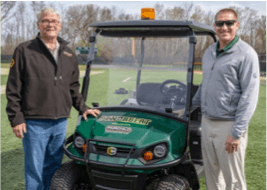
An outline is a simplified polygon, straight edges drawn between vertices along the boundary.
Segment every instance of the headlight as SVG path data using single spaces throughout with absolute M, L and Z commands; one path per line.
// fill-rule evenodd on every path
M 155 146 L 155 147 L 153 152 L 156 157 L 161 158 L 165 156 L 167 149 L 165 145 L 159 145 Z
M 74 141 L 75 146 L 78 148 L 82 148 L 85 143 L 85 141 L 81 136 L 77 136 Z

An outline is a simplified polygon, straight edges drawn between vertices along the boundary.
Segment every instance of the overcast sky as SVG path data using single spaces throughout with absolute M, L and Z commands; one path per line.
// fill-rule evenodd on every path
M 157 3 L 163 4 L 165 9 L 166 8 L 172 8 L 176 6 L 181 6 L 185 3 L 187 2 L 188 3 L 193 2 L 195 7 L 196 6 L 201 6 L 202 9 L 206 12 L 211 11 L 215 13 L 221 9 L 227 7 L 231 6 L 244 7 L 250 7 L 251 9 L 258 10 L 258 15 L 266 15 L 266 1 L 75 1 L 71 0 L 73 1 L 59 1 L 66 7 L 71 5 L 86 4 L 95 4 L 101 7 L 110 7 L 114 6 L 118 7 L 118 10 L 124 10 L 126 14 L 127 13 L 132 14 L 136 14 L 134 13 L 140 14 L 141 10 L 141 8 L 146 7 L 152 7 Z M 53 2 L 60 2 L 58 1 L 45 1 L 46 3 Z M 27 4 L 30 4 L 30 1 L 28 1 Z
M 146 7 L 152 7 L 157 3 L 163 4 L 165 8 L 172 8 L 176 6 L 181 6 L 186 2 L 191 3 L 189 2 L 193 2 L 195 6 L 201 6 L 206 13 L 210 10 L 214 12 L 215 13 L 219 10 L 226 7 L 232 6 L 245 7 L 249 7 L 251 8 L 259 11 L 258 14 L 261 15 L 266 15 L 266 1 L 74 1 L 62 1 L 66 6 L 70 5 L 83 4 L 96 4 L 102 7 L 110 7 L 115 6 L 125 11 L 125 13 L 136 13 L 140 14 L 141 10 L 141 8 Z

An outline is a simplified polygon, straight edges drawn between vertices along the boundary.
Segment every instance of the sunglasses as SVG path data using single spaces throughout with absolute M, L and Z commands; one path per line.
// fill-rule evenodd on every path
M 226 21 L 215 21 L 216 28 L 217 27 L 222 27 L 225 23 L 227 27 L 228 26 L 230 26 L 228 27 L 233 26 L 234 23 L 238 21 L 236 20 L 228 20 Z

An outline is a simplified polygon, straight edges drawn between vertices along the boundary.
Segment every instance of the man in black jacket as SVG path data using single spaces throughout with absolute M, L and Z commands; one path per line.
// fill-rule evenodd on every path
M 56 169 L 60 167 L 63 154 L 62 146 L 65 138 L 67 121 L 72 105 L 76 108 L 86 121 L 88 113 L 94 116 L 100 115 L 100 111 L 96 109 L 90 109 L 85 103 L 79 91 L 79 70 L 76 56 L 67 46 L 67 42 L 57 36 L 61 28 L 60 15 L 57 11 L 51 8 L 45 8 L 37 15 L 38 19 L 37 25 L 40 32 L 35 39 L 22 43 L 16 48 L 13 56 L 6 90 L 6 94 L 8 102 L 6 110 L 14 133 L 18 138 L 23 138 L 23 144 L 25 156 L 25 168 L 26 190 L 48 190 L 51 179 Z

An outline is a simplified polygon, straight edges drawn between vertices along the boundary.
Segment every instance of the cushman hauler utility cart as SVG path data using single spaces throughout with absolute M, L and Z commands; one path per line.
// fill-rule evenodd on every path
M 203 174 L 203 165 L 201 153 L 201 131 L 200 124 L 201 114 L 199 108 L 191 110 L 191 100 L 198 87 L 192 83 L 194 70 L 194 53 L 197 36 L 211 36 L 216 42 L 215 33 L 211 27 L 192 21 L 146 20 L 100 22 L 91 24 L 95 31 L 90 38 L 90 53 L 87 65 L 82 91 L 85 100 L 90 79 L 89 99 L 94 99 L 94 106 L 102 112 L 97 118 L 90 116 L 86 122 L 80 116 L 75 132 L 65 141 L 64 146 L 65 154 L 73 160 L 63 164 L 55 173 L 50 186 L 51 190 L 63 189 L 68 190 L 143 190 L 147 189 L 164 190 L 176 190 L 199 189 L 199 179 Z M 94 64 L 94 51 L 95 46 L 105 59 L 105 64 Z M 185 108 L 185 116 L 179 119 L 172 111 Z

